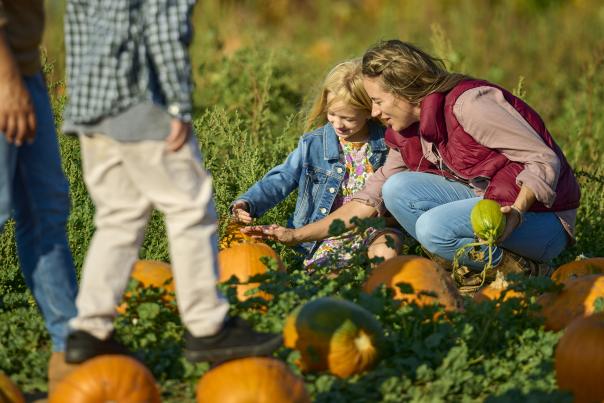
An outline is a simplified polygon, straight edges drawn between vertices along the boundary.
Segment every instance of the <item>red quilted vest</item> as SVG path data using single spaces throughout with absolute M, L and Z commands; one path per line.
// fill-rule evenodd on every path
M 474 140 L 458 122 L 453 112 L 453 107 L 458 97 L 465 91 L 480 86 L 489 86 L 497 88 L 502 91 L 505 98 L 520 114 L 541 137 L 545 143 L 556 153 L 561 163 L 559 179 L 556 188 L 556 198 L 552 206 L 548 208 L 538 201 L 531 206 L 530 211 L 562 211 L 579 207 L 580 192 L 578 183 L 564 155 L 548 131 L 539 115 L 527 104 L 504 89 L 485 81 L 468 79 L 461 82 L 447 93 L 434 93 L 429 95 L 421 102 L 420 121 L 400 132 L 396 132 L 389 127 L 386 132 L 386 144 L 399 150 L 405 164 L 409 169 L 422 172 L 428 172 L 449 177 L 454 176 L 426 160 L 423 156 L 419 136 L 435 145 L 445 165 L 459 177 L 467 180 L 479 177 L 491 178 L 485 193 L 485 198 L 497 201 L 502 205 L 511 205 L 515 200 L 520 189 L 515 180 L 517 176 L 524 168 L 522 163 L 512 161 L 496 150 L 485 147 Z

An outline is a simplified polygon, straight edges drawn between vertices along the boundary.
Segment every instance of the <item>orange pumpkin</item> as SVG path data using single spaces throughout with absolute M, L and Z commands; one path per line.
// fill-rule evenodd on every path
M 19 389 L 11 379 L 7 375 L 0 371 L 0 403 L 25 403 L 24 397 Z
M 165 293 L 161 298 L 166 302 L 171 302 L 174 298 L 173 294 L 175 290 L 174 282 L 172 276 L 171 266 L 165 262 L 154 260 L 137 260 L 133 266 L 131 277 L 140 282 L 141 287 L 150 287 L 150 286 L 164 289 Z M 118 313 L 123 314 L 126 312 L 127 304 L 127 300 L 132 297 L 132 293 L 126 292 L 124 298 L 126 301 L 116 308 Z
M 446 310 L 459 310 L 462 305 L 462 299 L 450 276 L 445 273 L 442 268 L 431 260 L 423 257 L 410 255 L 406 256 L 396 256 L 381 263 L 373 270 L 362 288 L 365 292 L 370 293 L 382 284 L 389 288 L 393 289 L 395 299 L 404 301 L 409 303 L 413 302 L 421 306 L 436 304 L 443 305 Z M 413 293 L 402 293 L 396 284 L 407 283 L 413 288 Z
M 571 391 L 574 395 L 576 403 L 604 402 L 604 390 L 602 383 L 604 372 L 604 313 L 600 312 L 588 317 L 582 317 L 575 320 L 567 327 L 556 348 L 555 355 L 555 366 L 557 383 L 560 389 Z
M 86 403 L 115 401 L 116 402 L 137 402 L 160 403 L 160 394 L 152 375 L 143 364 L 132 358 L 121 355 L 102 355 L 83 363 L 59 383 L 50 397 L 50 403 Z
M 259 260 L 263 257 L 271 258 L 276 260 L 280 270 L 284 269 L 282 262 L 276 252 L 269 246 L 261 242 L 250 243 L 244 242 L 242 243 L 233 244 L 228 248 L 221 250 L 218 257 L 220 270 L 219 277 L 219 282 L 224 282 L 228 280 L 233 276 L 237 277 L 240 283 L 246 282 L 254 275 L 266 273 L 269 269 Z M 270 300 L 273 296 L 265 292 L 259 291 L 251 295 L 246 295 L 247 291 L 258 287 L 260 283 L 250 283 L 236 286 L 238 300 L 243 301 L 252 297 L 260 297 L 266 300 Z
M 276 359 L 264 357 L 249 357 L 224 363 L 211 370 L 201 377 L 197 385 L 196 394 L 198 403 L 245 403 L 249 402 L 262 403 L 311 403 L 310 398 L 306 390 L 303 380 L 293 374 L 289 368 L 282 362 Z
M 230 220 L 225 229 L 224 236 L 220 240 L 218 245 L 220 250 L 225 249 L 235 244 L 244 242 L 253 243 L 257 241 L 250 236 L 244 234 L 239 230 L 246 225 L 234 220 Z
M 504 291 L 508 288 L 509 284 L 505 279 L 503 275 L 499 270 L 496 275 L 496 279 L 492 283 L 487 286 L 480 289 L 473 297 L 474 301 L 478 303 L 486 301 L 495 301 L 500 299 Z M 524 293 L 513 290 L 506 290 L 504 298 L 503 296 L 503 301 L 506 301 L 512 298 L 524 298 Z
M 597 274 L 604 274 L 604 257 L 596 257 L 577 260 L 567 263 L 559 267 L 552 273 L 551 277 L 555 282 L 560 283 L 569 278 L 574 278 L 586 275 Z
M 536 302 L 542 307 L 541 314 L 545 320 L 544 324 L 546 329 L 556 331 L 563 329 L 574 319 L 581 316 L 587 316 L 592 314 L 594 310 L 594 304 L 597 298 L 604 297 L 604 274 L 579 277 L 574 279 L 570 278 L 563 281 L 564 289 L 558 293 L 556 292 L 545 293 L 538 297 Z
M 284 328 L 284 346 L 300 351 L 301 357 L 297 364 L 305 372 L 326 370 L 333 374 L 343 378 L 362 372 L 372 367 L 378 360 L 382 344 L 384 340 L 383 331 L 380 324 L 371 313 L 356 304 L 339 298 L 327 297 L 311 301 L 294 310 L 287 318 Z

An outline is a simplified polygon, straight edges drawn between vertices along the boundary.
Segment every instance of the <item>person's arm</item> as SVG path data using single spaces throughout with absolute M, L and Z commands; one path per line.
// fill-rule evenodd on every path
M 9 143 L 13 143 L 18 146 L 22 145 L 24 141 L 31 142 L 34 140 L 36 129 L 36 120 L 33 105 L 28 91 L 24 84 L 22 77 L 9 45 L 3 29 L 2 20 L 5 24 L 6 20 L 0 13 L 0 130 L 4 135 Z
M 510 160 L 522 163 L 525 167 L 515 179 L 521 189 L 514 203 L 510 206 L 504 206 L 501 210 L 506 216 L 506 227 L 499 241 L 506 239 L 514 229 L 521 225 L 524 213 L 538 200 L 546 205 L 551 205 L 555 198 L 555 187 L 557 183 L 560 169 L 560 161 L 554 151 L 546 145 L 539 135 L 505 99 L 501 91 L 491 87 L 479 87 L 468 91 L 458 98 L 454 107 L 454 112 L 465 131 L 481 144 L 487 147 L 498 150 Z
M 302 174 L 306 149 L 304 137 L 301 137 L 298 144 L 297 148 L 291 152 L 283 163 L 273 168 L 262 178 L 236 199 L 231 205 L 233 217 L 241 222 L 248 224 L 252 221 L 252 218 L 262 216 L 266 211 L 275 206 L 283 200 L 293 191 L 298 187 L 299 181 Z
M 192 98 L 193 85 L 191 71 L 191 65 L 188 50 L 192 37 L 191 16 L 195 0 L 153 0 L 143 6 L 145 15 L 144 28 L 144 37 L 149 53 L 150 62 L 158 77 L 159 85 L 166 102 L 167 111 L 173 118 L 171 125 L 171 131 L 166 140 L 168 149 L 174 152 L 185 144 L 191 132 Z

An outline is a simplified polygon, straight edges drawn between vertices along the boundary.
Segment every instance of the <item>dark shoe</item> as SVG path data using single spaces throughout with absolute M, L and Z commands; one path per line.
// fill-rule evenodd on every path
M 523 274 L 530 277 L 544 276 L 549 277 L 552 273 L 554 269 L 545 263 L 537 262 L 509 251 L 504 249 L 500 263 L 495 268 L 495 270 L 500 271 L 505 275 L 512 273 Z
M 216 363 L 249 356 L 269 355 L 282 345 L 282 337 L 280 334 L 262 333 L 255 332 L 248 323 L 242 319 L 237 317 L 232 317 L 227 320 L 222 328 L 216 335 L 204 337 L 195 337 L 187 330 L 185 330 L 185 355 L 188 360 L 192 362 L 208 361 Z
M 438 255 L 428 251 L 425 247 L 421 246 L 422 250 L 427 256 L 428 258 L 438 265 L 443 269 L 449 272 L 453 271 L 453 263 L 447 259 L 443 258 Z
M 116 354 L 127 355 L 131 355 L 129 351 L 122 345 L 115 340 L 113 332 L 107 339 L 103 340 L 99 339 L 84 331 L 78 330 L 69 334 L 67 339 L 65 357 L 65 362 L 73 364 L 80 363 L 100 355 Z

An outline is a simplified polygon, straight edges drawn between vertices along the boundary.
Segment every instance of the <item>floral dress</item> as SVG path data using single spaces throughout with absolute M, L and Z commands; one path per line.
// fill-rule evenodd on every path
M 342 158 L 345 163 L 345 172 L 342 184 L 333 204 L 331 211 L 333 211 L 352 199 L 352 195 L 363 188 L 366 181 L 373 172 L 373 168 L 369 160 L 371 156 L 371 150 L 368 142 L 349 142 L 339 139 L 342 152 Z M 365 240 L 373 237 L 369 236 L 376 230 L 370 228 L 363 234 L 351 231 L 335 237 L 327 238 L 321 242 L 319 246 L 311 257 L 304 260 L 304 266 L 308 268 L 315 266 L 319 266 L 325 263 L 335 263 L 337 268 L 344 267 L 352 258 L 352 253 L 341 250 L 344 246 L 351 251 L 356 252 L 365 244 Z M 337 255 L 337 259 L 333 258 Z

